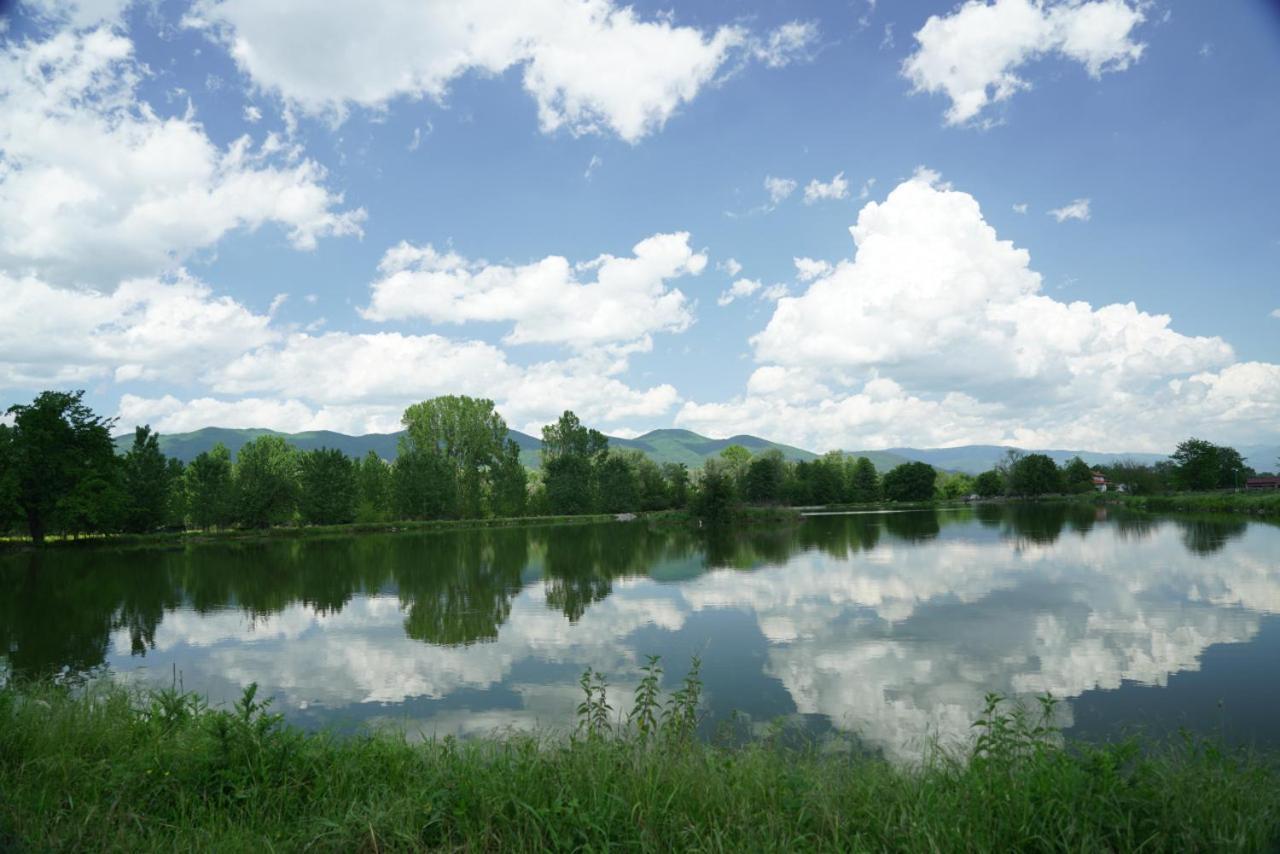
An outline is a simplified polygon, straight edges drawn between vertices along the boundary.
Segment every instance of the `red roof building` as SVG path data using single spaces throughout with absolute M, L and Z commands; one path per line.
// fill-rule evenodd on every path
M 1245 489 L 1280 489 L 1280 477 L 1272 476 L 1267 477 L 1255 477 L 1246 479 Z

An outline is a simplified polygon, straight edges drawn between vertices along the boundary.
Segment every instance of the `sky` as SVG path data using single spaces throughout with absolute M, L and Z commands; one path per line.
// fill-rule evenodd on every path
M 614 436 L 674 426 L 720 437 L 746 432 L 820 451 L 975 443 L 1161 453 L 1191 435 L 1239 445 L 1276 443 L 1280 421 L 1280 172 L 1280 4 L 1263 0 L 1042 0 L 616 3 L 611 0 L 381 0 L 0 0 L 0 404 L 26 402 L 44 388 L 81 389 L 96 411 L 172 433 L 209 426 L 364 432 L 394 431 L 406 404 L 443 393 L 492 398 L 510 426 L 534 433 L 566 409 Z

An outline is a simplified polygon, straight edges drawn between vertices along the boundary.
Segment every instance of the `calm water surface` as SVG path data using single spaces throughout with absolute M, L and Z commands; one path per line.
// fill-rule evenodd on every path
M 911 757 L 929 737 L 964 740 L 988 690 L 1022 696 L 1051 691 L 1063 699 L 1063 723 L 1080 737 L 1103 737 L 1137 728 L 1163 732 L 1182 726 L 1260 745 L 1280 746 L 1280 528 L 1262 523 L 1165 520 L 1061 506 L 984 507 L 962 510 L 810 517 L 797 527 L 713 538 L 686 531 L 651 531 L 640 523 L 190 546 L 166 550 L 61 550 L 0 558 L 0 680 L 7 675 L 106 673 L 118 679 L 169 684 L 176 673 L 185 687 L 227 704 L 255 681 L 289 719 L 304 726 L 392 725 L 427 734 L 475 734 L 505 727 L 566 728 L 581 697 L 577 680 L 587 666 L 607 673 L 615 707 L 626 707 L 646 654 L 662 655 L 671 687 L 685 674 L 691 655 L 700 654 L 712 728 L 732 716 L 745 728 L 784 718 L 816 732 L 843 732 L 892 757 Z

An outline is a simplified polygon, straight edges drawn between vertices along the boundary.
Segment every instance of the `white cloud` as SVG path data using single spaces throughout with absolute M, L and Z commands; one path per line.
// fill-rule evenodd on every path
M 386 252 L 379 266 L 382 278 L 373 283 L 371 303 L 361 314 L 374 321 L 421 318 L 440 323 L 509 322 L 514 326 L 504 340 L 510 344 L 556 343 L 579 347 L 641 341 L 654 332 L 681 332 L 694 321 L 690 306 L 681 290 L 668 287 L 669 279 L 700 274 L 708 258 L 690 248 L 686 232 L 653 235 L 633 246 L 633 257 L 621 258 L 605 254 L 591 261 L 574 265 L 559 255 L 517 267 L 470 261 L 454 253 L 402 243 Z M 594 281 L 581 281 L 585 274 L 594 275 Z
M 752 51 L 754 57 L 770 68 L 782 68 L 794 62 L 811 59 L 811 51 L 819 36 L 817 24 L 813 22 L 792 21 L 779 27 L 766 38 L 756 43 Z
M 828 275 L 833 269 L 832 265 L 824 260 L 817 260 L 806 257 L 797 257 L 792 259 L 797 271 L 797 278 L 804 283 Z
M 587 423 L 604 426 L 631 418 L 660 418 L 681 401 L 670 383 L 636 389 L 616 376 L 627 368 L 626 362 L 589 356 L 522 366 L 511 363 L 500 349 L 480 341 L 456 341 L 435 335 L 413 336 L 394 333 L 356 334 L 334 332 L 321 335 L 294 333 L 277 344 L 258 348 L 207 374 L 207 385 L 222 397 L 199 397 L 185 401 L 171 395 L 154 398 L 125 394 L 119 412 L 124 424 L 147 423 L 170 432 L 209 426 L 259 426 L 288 431 L 327 429 L 356 433 L 396 430 L 402 410 L 412 402 L 442 394 L 483 394 L 492 398 L 511 426 L 535 433 L 567 408 L 573 410 Z
M 547 133 L 563 128 L 576 135 L 607 130 L 632 143 L 657 130 L 730 67 L 731 60 L 757 60 L 775 68 L 803 56 L 817 33 L 811 25 L 794 22 L 760 38 L 739 26 L 724 26 L 712 31 L 674 24 L 667 16 L 645 21 L 634 9 L 605 0 L 530 0 L 516 4 L 495 0 L 460 3 L 423 3 L 416 0 L 391 0 L 377 4 L 334 4 L 311 0 L 263 3 L 252 0 L 201 0 L 186 18 L 187 25 L 206 28 L 228 47 L 237 64 L 259 87 L 275 92 L 307 113 L 341 115 L 351 104 L 379 109 L 398 97 L 445 99 L 451 83 L 468 72 L 494 76 L 519 66 L 524 88 L 536 101 L 540 127 Z
M 124 314 L 119 326 L 87 337 L 97 358 L 71 359 L 68 345 L 55 352 L 37 354 L 41 364 L 88 366 L 82 374 L 100 375 L 127 357 L 144 366 L 162 364 L 170 379 L 196 379 L 208 393 L 185 400 L 171 394 L 155 397 L 126 393 L 119 411 L 125 423 L 150 423 L 168 432 L 207 426 L 264 426 L 285 430 L 330 429 L 357 433 L 393 430 L 406 404 L 443 394 L 482 394 L 492 398 L 512 426 L 536 431 L 570 407 L 589 423 L 605 425 L 632 418 L 658 418 L 681 401 L 674 387 L 666 383 L 644 388 L 631 387 L 621 377 L 628 369 L 627 354 L 644 348 L 637 344 L 629 350 L 598 350 L 564 359 L 518 365 L 500 348 L 484 341 L 452 339 L 437 335 L 278 332 L 269 327 L 269 316 L 248 314 L 228 300 L 212 300 L 207 292 L 188 284 L 200 301 L 173 311 L 174 295 L 149 312 L 163 317 L 153 322 L 141 308 Z M 7 348 L 0 348 L 0 384 L 25 366 L 10 362 Z M 156 379 L 162 375 L 140 371 L 124 376 L 117 367 L 117 379 Z M 126 285 L 108 299 L 128 306 Z M 12 350 L 27 355 L 29 343 L 19 338 Z M 51 291 L 65 301 L 82 297 L 67 291 Z M 31 338 L 62 331 L 34 328 Z M 19 311 L 13 324 L 16 328 L 30 312 Z M 65 333 L 52 340 L 76 340 Z
M 246 105 L 243 110 L 243 118 L 245 122 L 252 124 L 258 123 L 263 117 L 262 111 L 258 107 L 251 105 Z
M 742 278 L 737 280 L 727 289 L 721 293 L 717 299 L 717 304 L 722 307 L 728 306 L 737 299 L 751 296 L 762 288 L 762 283 L 758 280 Z
M 335 332 L 315 336 L 302 333 L 289 334 L 280 344 L 246 349 L 241 356 L 226 363 L 207 378 L 213 392 L 235 395 L 274 394 L 295 397 L 330 405 L 387 403 L 457 392 L 469 388 L 475 391 L 506 388 L 519 379 L 519 369 L 508 362 L 501 349 L 480 341 L 457 341 L 437 335 L 404 335 L 397 333 L 356 334 Z
M 766 176 L 763 183 L 765 189 L 769 195 L 770 203 L 775 206 L 790 196 L 796 189 L 798 185 L 794 179 Z
M 817 449 L 1002 442 L 1021 445 L 1165 450 L 1186 435 L 1209 429 L 1222 441 L 1257 441 L 1280 412 L 1280 365 L 1235 362 L 1231 348 L 1219 338 L 1185 336 L 1171 329 L 1169 317 L 1144 313 L 1131 303 L 1094 307 L 1084 302 L 1060 302 L 1045 295 L 1028 253 L 997 237 L 972 196 L 950 188 L 926 171 L 896 187 L 883 202 L 866 204 L 852 230 L 857 256 L 824 271 L 818 262 L 796 260 L 800 278 L 810 282 L 804 294 L 780 300 L 767 326 L 751 340 L 759 366 L 744 395 L 724 402 L 686 402 L 675 419 L 680 425 L 721 435 L 748 431 Z
M 585 180 L 590 180 L 595 172 L 603 163 L 602 159 L 597 155 L 593 154 L 587 166 L 583 176 Z
M 1013 212 L 1024 215 L 1028 212 L 1028 203 L 1016 203 L 1012 205 Z
M 353 433 L 388 432 L 398 429 L 402 408 L 386 407 L 380 409 L 368 406 L 314 408 L 296 399 L 248 398 L 230 401 L 204 397 L 183 401 L 171 395 L 155 398 L 147 398 L 127 393 L 122 396 L 117 414 L 121 425 L 148 424 L 162 433 L 186 432 L 210 426 L 229 428 L 262 428 L 288 432 L 315 430 L 349 431 Z
M 112 378 L 117 381 L 150 380 L 189 381 L 253 347 L 275 340 L 278 334 L 270 328 L 270 312 L 258 315 L 226 296 L 215 297 L 207 286 L 182 273 L 169 282 L 152 279 L 127 280 L 110 292 L 82 291 L 54 287 L 33 278 L 14 279 L 0 273 L 0 347 L 0 386 L 21 387 L 86 381 L 95 378 Z
M 790 292 L 789 286 L 785 283 L 775 283 L 760 292 L 759 298 L 764 301 L 775 302 L 784 297 L 789 296 Z
M 1089 198 L 1077 199 L 1062 207 L 1048 211 L 1049 215 L 1054 217 L 1059 224 L 1068 220 L 1088 221 L 1091 215 Z
M 19 0 L 24 9 L 46 22 L 70 26 L 79 29 L 85 29 L 104 24 L 118 24 L 125 9 L 133 0 Z
M 1270 313 L 1270 316 L 1277 319 L 1280 319 L 1280 308 L 1277 308 Z
M 946 16 L 932 15 L 915 35 L 919 48 L 905 60 L 902 70 L 916 92 L 945 93 L 952 102 L 946 114 L 948 123 L 961 124 L 977 118 L 984 109 L 1032 86 L 1017 73 L 1026 63 L 1053 53 L 1081 63 L 1091 77 L 1099 78 L 1103 72 L 1125 70 L 1142 56 L 1144 45 L 1133 40 L 1133 30 L 1145 20 L 1143 4 L 1120 0 L 1045 2 L 1038 0 L 970 0 Z
M 876 183 L 876 178 L 873 177 L 866 180 L 860 189 L 858 195 L 858 200 L 865 200 L 869 198 L 872 190 Z
M 121 279 L 175 269 L 185 258 L 237 228 L 253 229 L 271 221 L 284 227 L 295 248 L 312 249 L 320 236 L 359 234 L 363 210 L 337 211 L 343 197 L 324 187 L 325 170 L 272 137 L 257 146 L 246 136 L 221 149 L 212 142 L 192 114 L 164 118 L 135 96 L 142 69 L 133 59 L 131 41 L 104 28 L 83 35 L 64 30 L 44 41 L 8 44 L 0 56 L 0 268 L 17 275 L 35 274 L 50 282 L 109 287 Z
M 731 278 L 737 277 L 744 267 L 735 258 L 730 257 L 723 262 L 717 263 L 716 267 L 727 274 Z
M 839 172 L 828 182 L 822 182 L 817 179 L 812 179 L 804 189 L 804 201 L 807 206 L 823 200 L 839 200 L 847 198 L 849 194 L 849 187 L 843 172 Z

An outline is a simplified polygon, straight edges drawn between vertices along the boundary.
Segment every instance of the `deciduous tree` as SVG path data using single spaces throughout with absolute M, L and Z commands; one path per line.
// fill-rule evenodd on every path
M 123 514 L 123 526 L 127 531 L 138 533 L 155 531 L 168 521 L 169 473 L 166 458 L 159 448 L 159 435 L 145 425 L 136 427 L 133 444 L 122 459 L 123 485 L 126 502 Z
M 319 448 L 298 454 L 299 489 L 298 498 L 299 515 L 304 523 L 319 525 L 341 524 L 353 521 L 356 515 L 357 489 L 354 467 L 350 459 L 338 449 Z
M 873 464 L 869 458 L 864 456 L 858 458 L 854 464 L 850 479 L 852 500 L 857 503 L 870 503 L 880 500 L 880 486 L 878 474 Z
M 117 464 L 110 432 L 115 420 L 99 417 L 82 401 L 83 390 L 69 393 L 45 391 L 29 405 L 13 405 L 7 412 L 14 418 L 9 440 L 8 457 L 13 470 L 10 476 L 16 483 L 16 502 L 27 523 L 28 532 L 36 544 L 42 544 L 50 527 L 58 522 L 70 530 L 82 530 L 84 525 L 101 525 L 110 514 L 112 499 L 118 501 L 119 493 L 116 487 Z
M 185 474 L 188 513 L 192 524 L 201 529 L 229 527 L 235 518 L 233 469 L 229 450 L 220 441 L 209 451 L 199 453 L 187 468 Z
M 933 499 L 936 473 L 932 466 L 922 462 L 909 462 L 897 466 L 885 474 L 883 481 L 883 489 L 886 498 L 893 501 L 925 501 Z
M 235 507 L 238 520 L 244 527 L 263 528 L 290 521 L 295 511 L 298 492 L 297 452 L 281 436 L 263 435 L 242 446 L 237 455 L 235 467 Z

